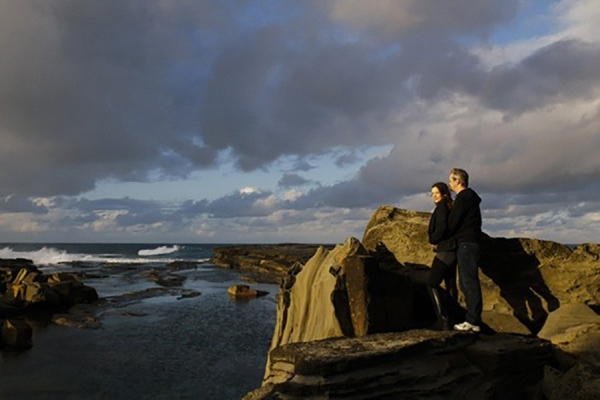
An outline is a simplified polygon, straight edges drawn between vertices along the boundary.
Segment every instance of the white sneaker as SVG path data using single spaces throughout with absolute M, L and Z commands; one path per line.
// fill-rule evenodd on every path
M 465 322 L 458 324 L 454 325 L 454 330 L 463 331 L 481 332 L 480 331 L 480 327 L 476 325 L 470 324 L 470 323 L 465 321 Z

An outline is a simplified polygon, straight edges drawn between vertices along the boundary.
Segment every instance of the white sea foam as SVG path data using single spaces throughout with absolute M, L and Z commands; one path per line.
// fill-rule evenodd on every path
M 53 248 L 44 247 L 38 250 L 30 251 L 14 251 L 11 247 L 6 247 L 0 250 L 0 258 L 10 259 L 21 258 L 32 260 L 35 265 L 51 265 L 79 260 L 87 260 L 90 256 L 70 254 L 63 250 L 60 250 Z
M 138 251 L 138 255 L 141 256 L 154 256 L 174 253 L 180 250 L 180 246 L 175 245 L 173 246 L 162 246 L 152 249 L 143 249 Z
M 158 247 L 154 249 L 143 250 L 139 250 L 137 257 L 130 257 L 123 254 L 90 254 L 72 253 L 51 247 L 43 247 L 40 249 L 28 251 L 17 251 L 10 247 L 0 248 L 0 258 L 5 259 L 11 259 L 22 258 L 31 260 L 38 267 L 54 266 L 64 263 L 82 262 L 89 263 L 124 264 L 165 264 L 178 261 L 191 261 L 201 263 L 209 262 L 209 258 L 194 259 L 178 258 L 175 257 L 171 258 L 162 257 L 162 255 L 173 253 L 184 247 L 175 245 L 170 247 L 164 246 Z

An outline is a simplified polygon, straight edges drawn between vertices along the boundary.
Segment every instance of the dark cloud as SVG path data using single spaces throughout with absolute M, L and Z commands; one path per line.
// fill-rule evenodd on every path
M 272 192 L 263 192 L 259 191 L 245 192 L 241 191 L 220 198 L 210 202 L 206 207 L 206 211 L 211 217 L 216 218 L 247 217 L 269 216 L 274 210 L 274 204 L 269 204 L 268 199 L 272 197 Z
M 45 226 L 98 230 L 115 225 L 120 229 L 147 226 L 149 230 L 192 229 L 193 223 L 202 220 L 200 230 L 208 235 L 215 226 L 240 231 L 251 230 L 248 220 L 264 228 L 327 215 L 331 223 L 354 218 L 335 214 L 338 207 L 356 212 L 399 201 L 426 209 L 432 205 L 422 195 L 434 181 L 446 180 L 450 167 L 465 167 L 472 175 L 474 188 L 485 196 L 486 214 L 500 227 L 502 216 L 513 219 L 550 214 L 553 222 L 566 224 L 565 215 L 578 220 L 593 212 L 600 174 L 597 150 L 600 146 L 598 96 L 600 89 L 600 49 L 598 42 L 549 35 L 542 46 L 526 42 L 525 57 L 506 57 L 511 62 L 495 63 L 481 51 L 494 29 L 514 17 L 523 3 L 517 0 L 498 2 L 463 0 L 447 3 L 434 0 L 392 1 L 335 0 L 306 2 L 270 1 L 261 2 L 180 0 L 30 1 L 0 2 L 0 199 L 0 212 L 32 216 L 35 223 L 15 225 L 32 230 Z M 231 162 L 241 171 L 281 169 L 280 187 L 298 187 L 311 183 L 299 173 L 320 168 L 314 156 L 329 157 L 340 169 L 359 162 L 359 150 L 381 145 L 391 148 L 390 154 L 366 161 L 355 176 L 343 182 L 319 184 L 297 198 L 280 199 L 271 189 L 247 189 L 214 199 L 193 199 L 174 204 L 128 198 L 92 200 L 70 197 L 93 189 L 98 181 L 139 182 L 185 177 L 198 170 Z M 546 225 L 531 217 L 531 224 Z
M 278 182 L 278 186 L 284 187 L 285 188 L 301 186 L 310 183 L 310 181 L 303 177 L 297 174 L 293 173 L 285 173 Z
M 25 213 L 42 214 L 46 214 L 49 210 L 47 206 L 43 205 L 36 204 L 32 199 L 20 196 L 11 195 L 0 199 L 0 212 L 15 213 Z
M 288 207 L 295 209 L 301 209 L 331 207 L 353 208 L 372 207 L 376 207 L 382 204 L 386 204 L 390 202 L 391 198 L 390 194 L 375 187 L 356 180 L 352 180 L 335 184 L 331 186 L 324 186 L 310 190 L 304 195 L 292 202 L 288 202 Z
M 557 103 L 579 99 L 594 99 L 600 91 L 600 45 L 572 39 L 555 42 L 541 49 L 514 66 L 495 68 L 490 75 L 482 93 L 485 101 L 491 107 L 505 111 L 512 115 L 526 112 L 532 109 L 540 108 Z
M 511 0 L 500 2 L 472 0 L 460 0 L 449 3 L 432 0 L 399 1 L 385 0 L 366 2 L 359 0 L 334 0 L 329 3 L 332 10 L 332 15 L 334 19 L 351 24 L 358 28 L 362 28 L 374 34 L 391 39 L 404 38 L 417 35 L 437 35 L 441 36 L 454 35 L 488 35 L 493 27 L 506 22 L 515 16 L 520 4 L 518 0 Z
M 291 5 L 284 3 L 247 4 L 233 1 L 201 2 L 183 1 L 171 4 L 155 0 L 87 2 L 61 1 L 4 3 L 0 19 L 0 34 L 14 39 L 0 41 L 4 62 L 0 67 L 0 133 L 3 143 L 0 165 L 0 182 L 1 192 L 28 195 L 73 195 L 93 189 L 98 180 L 147 181 L 153 177 L 186 176 L 191 171 L 216 165 L 220 152 L 228 150 L 243 171 L 263 168 L 283 155 L 326 154 L 333 146 L 383 145 L 389 140 L 379 126 L 396 109 L 416 95 L 431 99 L 446 90 L 475 90 L 472 86 L 480 86 L 477 60 L 461 47 L 439 35 L 423 40 L 411 35 L 399 47 L 376 41 L 349 41 L 344 37 L 351 34 L 317 2 Z M 391 5 L 390 15 L 406 11 L 427 26 L 453 33 L 475 33 L 504 20 L 514 13 L 514 1 L 501 6 L 462 1 L 448 9 L 430 1 Z

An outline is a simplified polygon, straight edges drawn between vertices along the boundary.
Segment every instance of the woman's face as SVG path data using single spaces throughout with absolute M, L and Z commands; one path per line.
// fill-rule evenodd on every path
M 436 204 L 443 200 L 443 196 L 442 195 L 437 187 L 432 187 L 431 190 L 431 197 L 434 203 Z

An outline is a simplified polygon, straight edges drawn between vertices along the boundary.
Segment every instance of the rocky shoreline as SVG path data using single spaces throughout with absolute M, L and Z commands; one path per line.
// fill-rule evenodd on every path
M 255 244 L 224 246 L 214 248 L 210 263 L 221 267 L 234 269 L 239 271 L 245 279 L 252 282 L 271 283 L 279 283 L 286 272 L 292 268 L 297 263 L 302 264 L 306 263 L 315 253 L 318 248 L 322 246 L 328 249 L 333 249 L 335 245 L 305 244 L 281 243 L 283 244 Z
M 554 242 L 523 238 L 487 238 L 483 243 L 485 254 L 480 273 L 484 304 L 482 334 L 432 330 L 435 317 L 424 283 L 433 254 L 426 238 L 429 214 L 382 206 L 372 216 L 361 240 L 350 238 L 333 248 L 318 247 L 316 253 L 306 263 L 296 262 L 284 275 L 280 287 L 276 326 L 262 386 L 246 395 L 244 399 L 305 398 L 452 398 L 496 399 L 503 398 L 538 399 L 594 399 L 600 397 L 600 290 L 600 244 L 585 244 L 572 248 Z M 460 298 L 453 318 L 460 322 L 464 309 L 464 300 Z M 262 258 L 255 248 L 247 263 Z M 255 262 L 254 269 L 267 263 Z
M 172 262 L 161 267 L 142 269 L 130 264 L 98 265 L 93 267 L 75 262 L 60 269 L 73 272 L 63 272 L 45 273 L 27 259 L 0 259 L 0 348 L 18 352 L 32 348 L 32 326 L 54 324 L 80 329 L 97 329 L 102 327 L 102 314 L 112 309 L 120 309 L 147 299 L 162 296 L 171 296 L 179 300 L 200 296 L 201 292 L 183 287 L 188 275 L 184 272 L 198 269 L 198 263 L 184 261 Z M 100 298 L 93 286 L 96 281 L 110 276 L 120 276 L 128 282 L 146 282 L 151 286 L 144 289 Z M 266 292 L 253 289 L 246 285 L 233 285 L 228 291 L 231 298 L 247 299 L 266 295 Z
M 552 242 L 523 238 L 486 238 L 480 274 L 484 304 L 484 331 L 480 334 L 433 330 L 435 316 L 424 283 L 432 256 L 426 233 L 429 214 L 382 206 L 372 216 L 361 239 L 351 238 L 338 245 L 297 244 L 240 245 L 216 247 L 210 262 L 220 267 L 237 270 L 249 282 L 280 283 L 276 323 L 262 385 L 243 397 L 252 400 L 282 398 L 461 398 L 494 399 L 498 398 L 545 399 L 596 399 L 600 393 L 600 244 L 587 244 L 571 247 Z M 0 317 L 3 345 L 22 349 L 32 345 L 30 330 L 22 317 L 31 311 L 42 310 L 51 316 L 53 323 L 89 329 L 98 328 L 102 322 L 96 317 L 102 307 L 117 308 L 147 298 L 167 294 L 182 299 L 202 294 L 182 288 L 186 276 L 177 273 L 198 267 L 193 263 L 176 263 L 160 268 L 141 271 L 121 265 L 123 274 L 157 284 L 151 288 L 99 299 L 95 291 L 80 281 L 93 281 L 103 271 L 43 274 L 29 260 L 0 260 Z M 244 285 L 237 285 L 228 291 L 233 296 L 258 296 L 263 294 Z M 464 300 L 460 297 L 453 318 L 462 319 Z

